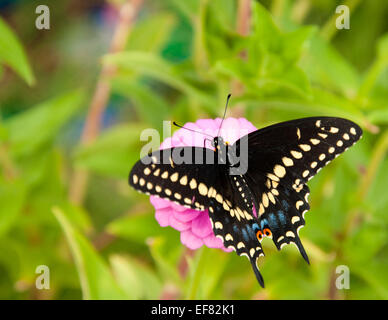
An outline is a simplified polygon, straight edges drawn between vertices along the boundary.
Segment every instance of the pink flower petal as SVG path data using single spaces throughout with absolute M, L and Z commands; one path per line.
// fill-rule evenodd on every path
M 227 141 L 231 144 L 235 142 L 241 136 L 240 133 L 240 128 L 239 121 L 233 118 L 229 118 L 224 120 L 223 126 L 221 129 L 221 134 L 225 141 Z
M 150 196 L 150 200 L 151 204 L 155 207 L 156 210 L 166 208 L 171 206 L 171 202 L 168 200 L 164 199 L 154 196 Z
M 203 241 L 192 233 L 191 230 L 189 230 L 181 232 L 181 237 L 180 237 L 182 244 L 186 245 L 188 248 L 194 250 L 199 248 L 203 245 Z
M 214 120 L 210 119 L 201 119 L 196 121 L 196 123 L 195 123 L 198 128 L 199 129 L 204 131 L 207 130 L 211 130 L 216 134 L 219 128 L 219 127 L 221 120 L 222 119 L 218 118 Z
M 183 212 L 188 211 L 186 210 L 190 210 L 189 209 L 174 202 L 170 202 L 169 200 L 170 204 L 170 205 L 174 211 Z
M 192 232 L 197 236 L 201 238 L 203 238 L 213 233 L 209 217 L 207 212 L 202 212 L 197 218 L 193 220 L 191 225 L 192 229 Z
M 201 212 L 194 210 L 186 209 L 186 210 L 182 212 L 178 211 L 173 211 L 174 217 L 178 220 L 182 222 L 189 222 L 197 218 L 198 215 L 202 213 Z
M 161 209 L 155 211 L 155 218 L 158 222 L 160 226 L 165 227 L 170 225 L 169 222 L 169 218 L 172 213 L 169 209 L 170 208 Z
M 173 138 L 169 137 L 165 139 L 162 143 L 160 147 L 160 149 L 167 149 L 173 147 L 172 140 L 172 139 Z
M 183 231 L 187 230 L 191 228 L 191 224 L 189 223 L 182 222 L 176 219 L 172 213 L 170 216 L 169 214 L 169 225 L 175 229 L 179 231 Z
M 180 137 L 174 136 L 172 138 L 172 146 L 174 147 L 178 147 L 185 146 L 185 143 L 184 145 L 183 141 L 182 141 L 178 138 Z
M 222 240 L 214 236 L 214 234 L 211 234 L 204 238 L 203 239 L 205 245 L 210 248 L 218 248 L 222 249 L 227 252 L 233 251 L 233 249 L 226 249 L 223 244 Z
M 249 132 L 250 133 L 257 130 L 257 128 L 250 122 L 244 118 L 239 118 L 240 127 L 248 130 Z

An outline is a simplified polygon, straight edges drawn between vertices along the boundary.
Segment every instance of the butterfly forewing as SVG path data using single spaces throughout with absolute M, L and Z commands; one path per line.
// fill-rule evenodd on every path
M 248 148 L 249 165 L 248 169 L 250 174 L 256 173 L 260 174 L 264 173 L 264 177 L 276 178 L 275 180 L 281 179 L 286 181 L 293 185 L 296 179 L 300 179 L 300 182 L 305 183 L 317 172 L 330 161 L 360 139 L 362 131 L 356 124 L 348 120 L 337 118 L 305 118 L 281 123 L 258 130 L 248 135 Z
M 215 168 L 214 151 L 206 148 L 188 147 L 178 147 L 176 148 L 166 149 L 155 151 L 136 163 L 129 176 L 129 183 L 137 190 L 144 193 L 153 195 L 173 201 L 183 206 L 202 211 L 209 207 L 209 199 L 213 194 L 214 187 L 217 187 L 217 176 Z

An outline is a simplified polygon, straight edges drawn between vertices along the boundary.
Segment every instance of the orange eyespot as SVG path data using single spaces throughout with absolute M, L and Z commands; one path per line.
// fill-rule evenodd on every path
M 257 231 L 256 235 L 258 240 L 261 241 L 263 238 L 263 234 L 261 230 Z
M 265 236 L 270 237 L 272 236 L 272 233 L 270 229 L 269 228 L 265 228 L 263 231 Z

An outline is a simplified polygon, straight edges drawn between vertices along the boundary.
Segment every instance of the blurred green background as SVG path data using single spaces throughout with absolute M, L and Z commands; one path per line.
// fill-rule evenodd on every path
M 290 0 L 257 1 L 243 0 L 208 0 L 50 1 L 2 1 L 0 8 L 0 299 L 366 299 L 388 299 L 388 158 L 388 2 L 373 0 L 324 1 Z M 311 210 L 306 216 L 307 224 L 299 233 L 312 262 L 308 267 L 293 246 L 288 246 L 279 253 L 269 239 L 263 243 L 266 256 L 261 262 L 261 270 L 266 282 L 266 289 L 260 288 L 246 259 L 214 249 L 203 248 L 194 252 L 184 248 L 179 239 L 179 232 L 169 228 L 160 228 L 154 218 L 154 211 L 147 196 L 138 194 L 127 185 L 127 173 L 138 158 L 142 143 L 138 137 L 143 128 L 161 128 L 163 120 L 174 120 L 180 123 L 221 116 L 226 96 L 230 91 L 233 95 L 228 115 L 245 117 L 258 127 L 293 118 L 322 115 L 345 117 L 358 123 L 365 130 L 363 139 L 319 173 L 309 184 Z M 36 7 L 46 3 L 50 9 L 50 30 L 39 30 L 35 27 Z M 349 30 L 336 30 L 336 6 L 346 3 L 351 13 Z M 350 269 L 350 289 L 338 290 L 335 285 L 336 267 L 344 264 Z M 38 276 L 35 271 L 40 264 L 50 267 L 50 289 L 37 290 L 35 283 Z

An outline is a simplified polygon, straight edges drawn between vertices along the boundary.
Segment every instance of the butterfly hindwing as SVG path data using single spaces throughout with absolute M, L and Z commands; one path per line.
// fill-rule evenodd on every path
M 254 198 L 243 176 L 239 175 L 229 175 L 228 167 L 220 166 L 216 167 L 220 170 L 217 175 L 218 186 L 214 189 L 213 195 L 210 199 L 208 210 L 211 221 L 214 234 L 222 240 L 225 248 L 232 248 L 240 256 L 246 256 L 251 263 L 254 272 L 260 285 L 264 286 L 264 282 L 257 265 L 259 256 L 264 255 L 261 244 L 257 238 L 256 234 L 259 229 L 258 221 L 253 212 Z
M 306 199 L 304 201 L 305 210 L 301 211 L 301 207 L 293 206 L 295 193 L 292 193 L 288 190 L 283 190 L 281 186 L 279 190 L 283 196 L 281 198 L 275 195 L 275 203 L 270 203 L 263 214 L 260 217 L 260 225 L 263 231 L 264 229 L 269 228 L 271 232 L 271 238 L 279 251 L 284 245 L 292 243 L 296 245 L 304 259 L 309 263 L 309 260 L 304 248 L 299 237 L 299 229 L 305 225 L 304 214 L 309 206 Z M 302 193 L 307 194 L 308 187 L 305 185 Z M 297 202 L 303 200 L 296 200 Z
M 253 218 L 248 219 L 242 214 L 243 209 L 236 207 L 226 207 L 214 199 L 210 201 L 209 213 L 214 233 L 217 237 L 221 238 L 225 247 L 228 248 L 232 248 L 240 256 L 246 256 L 251 263 L 253 269 L 257 279 L 261 286 L 264 287 L 264 281 L 258 269 L 258 258 L 264 255 L 261 245 L 257 238 L 256 233 L 259 229 L 257 219 Z

